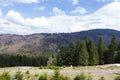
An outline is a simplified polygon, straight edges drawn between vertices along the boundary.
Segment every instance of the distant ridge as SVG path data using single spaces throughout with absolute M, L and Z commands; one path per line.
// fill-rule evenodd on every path
M 93 39 L 96 44 L 98 43 L 98 39 L 101 37 L 103 37 L 106 45 L 107 44 L 110 42 L 112 36 L 115 34 L 119 41 L 120 39 L 120 31 L 109 29 L 92 29 L 94 30 L 80 31 L 82 32 L 66 33 L 55 33 L 51 34 L 47 33 L 40 33 L 28 35 L 24 35 L 8 34 L 0 34 L 0 53 L 56 53 L 59 48 L 62 44 L 66 45 L 72 41 L 74 42 L 80 40 Z

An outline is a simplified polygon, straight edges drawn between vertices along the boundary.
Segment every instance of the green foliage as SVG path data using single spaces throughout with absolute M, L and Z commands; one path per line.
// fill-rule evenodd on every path
M 81 51 L 79 56 L 82 56 L 80 57 L 81 59 L 81 65 L 83 66 L 87 66 L 89 62 L 88 63 L 89 59 L 88 61 L 89 57 L 89 55 L 87 49 L 85 41 L 82 41 L 81 46 L 81 50 L 80 48 Z
M 60 68 L 55 66 L 53 65 L 61 66 L 88 66 L 88 65 L 92 66 L 100 64 L 100 65 L 108 63 L 120 63 L 120 41 L 119 44 L 118 44 L 116 36 L 114 35 L 112 38 L 110 43 L 109 46 L 106 46 L 102 38 L 99 39 L 99 41 L 98 45 L 95 45 L 93 41 L 94 40 L 86 40 L 74 42 L 70 42 L 72 43 L 66 45 L 62 45 L 58 51 L 58 53 L 53 55 L 54 56 L 48 55 L 39 55 L 25 54 L 21 53 L 23 54 L 0 54 L 0 67 L 4 67 L 21 66 L 41 66 L 38 68 L 43 69 L 51 69 L 56 70 Z M 52 65 L 54 66 L 46 66 L 48 65 Z M 28 74 L 30 73 L 25 73 Z
M 0 76 L 0 80 L 11 80 L 11 77 L 9 73 L 7 72 L 3 72 Z
M 120 80 L 120 76 L 118 76 L 113 80 Z
M 14 75 L 14 79 L 21 80 L 23 80 L 23 74 L 19 71 L 15 73 L 17 74 Z
M 118 51 L 117 52 L 117 53 L 115 57 L 115 63 L 120 63 L 120 50 Z
M 40 75 L 36 74 L 33 76 L 37 77 Z
M 99 80 L 105 80 L 104 76 L 101 76 Z
M 60 66 L 67 65 L 66 60 L 67 55 L 68 51 L 66 46 L 64 45 L 62 45 L 60 49 L 60 51 L 57 56 L 57 65 Z
M 68 51 L 66 55 L 66 56 L 65 60 L 66 58 L 65 65 L 70 66 L 70 65 L 74 65 L 75 60 L 74 62 L 75 55 L 74 57 L 75 53 L 75 43 L 71 42 L 70 43 L 68 47 Z
M 99 64 L 102 65 L 106 62 L 104 62 L 105 58 L 104 60 L 105 53 L 107 49 L 107 47 L 105 45 L 102 37 L 100 37 L 98 45 L 98 49 L 99 59 Z
M 35 55 L 30 54 L 32 55 L 22 54 L 0 54 L 0 67 L 6 67 L 19 66 L 40 66 L 41 65 L 46 66 L 47 65 L 48 57 L 49 56 Z
M 93 80 L 91 75 L 88 75 L 87 78 L 87 80 Z
M 91 76 L 90 75 L 86 76 L 84 73 L 80 73 L 82 74 L 76 76 L 74 79 L 75 80 L 93 80 Z
M 60 75 L 60 73 L 57 69 L 56 71 L 55 69 L 54 74 L 51 78 L 50 80 L 69 80 L 69 78 L 67 77 L 62 76 L 64 75 Z
M 111 42 L 108 47 L 109 49 L 108 56 L 107 54 L 108 59 L 107 57 L 107 63 L 110 63 L 108 64 L 113 63 L 114 63 L 114 59 L 116 54 L 118 43 L 117 44 L 117 39 L 115 35 L 114 34 L 111 40 Z
M 30 72 L 28 70 L 24 73 L 26 74 L 30 74 Z
M 41 74 L 38 80 L 49 80 L 47 74 L 43 74 L 42 76 Z
M 77 41 L 76 44 L 76 52 L 74 56 L 75 56 L 74 61 L 75 59 L 75 66 L 81 65 L 80 64 L 80 59 L 81 61 L 80 55 L 81 49 L 80 51 L 81 46 L 81 42 L 79 41 Z
M 86 80 L 86 76 L 82 73 L 81 74 L 76 76 L 74 79 L 75 80 Z
M 99 64 L 99 56 L 96 48 L 93 41 L 92 40 L 88 40 L 87 44 L 87 48 L 89 53 L 89 64 L 90 66 Z

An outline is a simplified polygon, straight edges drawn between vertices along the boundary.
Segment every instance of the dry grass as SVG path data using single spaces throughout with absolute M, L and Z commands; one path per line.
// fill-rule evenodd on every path
M 91 75 L 93 78 L 93 80 L 97 80 L 102 76 L 104 76 L 106 80 L 114 80 L 114 77 L 118 75 L 119 73 L 120 75 L 120 67 L 118 67 L 114 65 L 110 64 L 112 65 L 95 66 L 91 66 L 81 67 L 67 67 L 60 70 L 60 72 L 62 75 L 70 77 L 71 80 L 77 75 L 82 73 L 82 72 L 87 75 Z M 5 71 L 9 72 L 12 76 L 13 75 L 18 71 L 21 71 L 24 75 L 26 71 L 29 71 L 30 75 L 30 77 L 31 75 L 34 79 L 35 80 L 36 78 L 34 78 L 36 76 L 34 75 L 40 75 L 45 73 L 49 75 L 52 75 L 54 72 L 54 70 L 44 69 L 40 69 L 37 67 L 12 67 L 8 68 L 0 68 L 0 74 Z

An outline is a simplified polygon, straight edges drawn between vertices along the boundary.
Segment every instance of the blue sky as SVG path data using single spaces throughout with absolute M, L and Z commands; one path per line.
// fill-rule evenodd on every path
M 3 34 L 23 34 L 44 33 L 57 33 L 66 32 L 64 33 L 71 32 L 75 32 L 92 29 L 105 28 L 111 29 L 120 30 L 120 0 L 0 0 L 0 33 Z

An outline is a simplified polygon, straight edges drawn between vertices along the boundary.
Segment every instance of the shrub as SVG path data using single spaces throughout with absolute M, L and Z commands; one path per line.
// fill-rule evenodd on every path
M 89 75 L 88 74 L 87 80 L 93 80 L 91 76 Z
M 86 80 L 86 76 L 82 73 L 81 74 L 76 76 L 74 79 L 75 80 Z
M 4 72 L 4 74 L 3 72 L 1 76 L 0 74 L 0 80 L 11 80 L 11 77 L 9 73 L 8 72 Z
M 104 76 L 101 76 L 99 80 L 105 80 Z
M 23 74 L 22 73 L 18 71 L 19 72 L 16 72 L 14 79 L 19 80 L 23 80 Z
M 38 77 L 40 75 L 36 74 L 35 73 L 35 77 Z
M 114 79 L 116 80 L 120 80 L 120 76 L 118 76 Z
M 69 80 L 69 78 L 65 76 L 61 75 L 60 75 L 57 80 Z
M 30 74 L 30 72 L 28 70 L 24 73 L 26 74 Z
M 54 74 L 50 80 L 69 80 L 69 78 L 68 77 L 64 77 L 64 76 L 59 74 L 61 73 L 57 70 L 55 70 Z
M 38 80 L 48 80 L 48 78 L 47 74 L 43 74 L 42 76 L 41 74 Z

